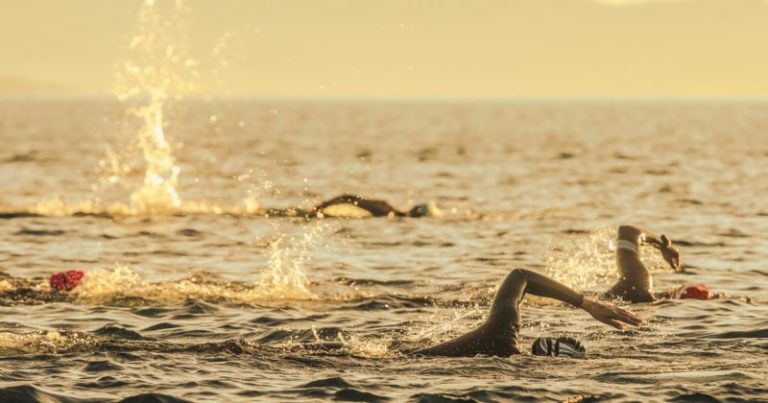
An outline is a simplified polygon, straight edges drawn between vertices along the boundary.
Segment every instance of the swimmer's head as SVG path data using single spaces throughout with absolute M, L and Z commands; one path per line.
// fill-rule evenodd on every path
M 70 291 L 78 286 L 85 275 L 84 271 L 76 269 L 63 272 L 54 273 L 49 279 L 49 284 L 52 289 L 63 291 Z
M 408 213 L 408 217 L 415 217 L 438 216 L 442 215 L 440 211 L 434 203 L 423 203 L 425 204 L 420 204 L 413 207 Z
M 540 356 L 561 356 L 578 357 L 576 358 L 584 357 L 586 353 L 585 347 L 576 339 L 569 337 L 560 337 L 556 338 L 550 337 L 540 338 L 535 340 L 532 346 L 532 354 Z
M 707 300 L 715 298 L 715 296 L 710 289 L 706 285 L 702 284 L 695 284 L 697 285 L 681 286 L 669 292 L 665 296 L 665 298 L 676 299 L 692 299 Z
M 413 217 L 421 217 L 429 215 L 429 208 L 427 204 L 420 204 L 415 206 L 408 212 L 408 216 Z

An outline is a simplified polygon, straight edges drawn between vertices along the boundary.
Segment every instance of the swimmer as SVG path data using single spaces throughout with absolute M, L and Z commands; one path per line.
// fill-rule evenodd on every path
M 652 302 L 657 299 L 668 298 L 684 298 L 707 299 L 713 298 L 712 294 L 706 286 L 700 284 L 680 287 L 672 291 L 654 294 L 651 274 L 640 259 L 639 252 L 640 243 L 652 246 L 659 250 L 663 258 L 675 272 L 681 272 L 680 252 L 666 235 L 657 236 L 649 231 L 628 225 L 623 225 L 618 228 L 618 234 L 616 256 L 620 279 L 612 288 L 602 295 L 605 298 L 613 299 L 617 298 L 634 303 Z
M 597 320 L 619 329 L 624 329 L 624 324 L 639 325 L 643 321 L 631 312 L 610 304 L 582 294 L 544 275 L 524 269 L 513 269 L 506 278 L 497 292 L 486 321 L 477 328 L 452 340 L 430 347 L 414 351 L 412 354 L 430 356 L 448 356 L 453 357 L 483 355 L 507 357 L 520 353 L 518 338 L 521 325 L 520 304 L 526 293 L 558 300 L 584 310 Z M 562 337 L 557 339 L 547 338 L 539 338 L 534 342 L 533 353 L 537 355 L 583 355 L 584 349 L 579 342 L 571 338 Z
M 366 211 L 373 217 L 422 217 L 434 214 L 436 209 L 428 204 L 420 204 L 407 211 L 402 211 L 397 209 L 384 200 L 377 200 L 355 195 L 345 194 L 323 202 L 309 209 L 294 208 L 282 209 L 267 209 L 263 212 L 269 216 L 289 217 L 293 216 L 297 217 L 312 218 L 319 217 L 327 209 L 332 206 L 351 205 Z
M 64 272 L 54 273 L 47 280 L 49 287 L 44 287 L 46 280 L 40 277 L 28 278 L 14 277 L 6 273 L 0 272 L 0 306 L 5 306 L 21 304 L 28 305 L 56 302 L 64 302 L 70 299 L 69 292 L 76 288 L 81 282 L 85 275 L 84 271 L 76 269 Z

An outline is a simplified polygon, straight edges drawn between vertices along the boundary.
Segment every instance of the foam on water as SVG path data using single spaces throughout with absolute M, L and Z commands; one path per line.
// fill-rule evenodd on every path
M 224 281 L 214 274 L 202 272 L 185 279 L 161 282 L 153 282 L 145 278 L 136 271 L 125 265 L 117 265 L 112 269 L 99 268 L 88 270 L 81 284 L 68 294 L 72 303 L 118 306 L 140 306 L 150 304 L 173 304 L 190 299 L 216 302 L 239 303 L 259 303 L 264 304 L 316 299 L 317 295 L 310 290 L 310 285 L 306 275 L 306 270 L 312 259 L 313 253 L 326 227 L 321 220 L 304 226 L 304 230 L 293 236 L 282 234 L 269 243 L 267 267 L 260 271 L 260 280 L 254 283 L 238 281 Z M 21 282 L 22 286 L 47 294 L 53 293 L 47 281 L 44 280 L 36 283 Z M 14 294 L 18 287 L 6 279 L 0 282 L 0 293 Z
M 309 290 L 302 266 L 295 262 L 290 262 L 288 272 L 284 266 L 271 266 L 263 271 L 261 283 L 250 283 L 209 280 L 205 274 L 196 275 L 187 279 L 157 283 L 148 281 L 133 270 L 125 266 L 117 266 L 113 269 L 97 269 L 89 271 L 81 284 L 71 294 L 74 302 L 82 304 L 99 304 L 125 306 L 143 306 L 149 304 L 174 304 L 190 299 L 217 302 L 240 303 L 258 303 L 262 304 L 277 303 L 293 300 L 306 300 L 316 298 L 314 294 Z
M 267 289 L 275 296 L 312 298 L 314 296 L 308 288 L 308 281 L 305 273 L 305 269 L 311 259 L 311 251 L 322 235 L 325 228 L 323 222 L 319 221 L 315 223 L 307 225 L 302 235 L 292 243 L 284 246 L 286 235 L 281 235 L 270 243 L 269 249 L 270 253 L 268 269 L 262 272 L 260 284 L 262 288 Z
M 259 203 L 254 197 L 245 197 L 240 203 L 228 205 L 205 201 L 187 200 L 177 206 L 166 204 L 152 204 L 154 207 L 148 209 L 138 208 L 134 205 L 121 202 L 114 202 L 106 205 L 97 198 L 78 202 L 71 202 L 56 198 L 47 199 L 39 202 L 28 208 L 10 211 L 25 212 L 44 216 L 57 217 L 64 217 L 78 215 L 100 215 L 118 218 L 124 217 L 182 215 L 225 215 L 243 217 L 264 215 L 259 208 Z M 143 192 L 141 187 L 137 192 Z
M 23 354 L 55 354 L 70 351 L 79 348 L 86 348 L 94 343 L 94 338 L 84 334 L 67 332 L 66 334 L 56 331 L 40 331 L 29 333 L 20 334 L 6 331 L 0 331 L 0 356 L 4 355 L 9 356 Z
M 5 280 L 1 281 L 0 282 L 0 292 L 6 292 L 14 290 L 15 288 L 9 281 Z
M 185 279 L 161 282 L 151 282 L 128 266 L 118 265 L 111 269 L 94 269 L 88 270 L 84 279 L 77 288 L 65 295 L 55 295 L 46 281 L 24 285 L 35 292 L 41 293 L 40 300 L 28 297 L 24 299 L 30 304 L 41 303 L 49 299 L 60 300 L 82 305 L 139 306 L 173 304 L 192 299 L 213 302 L 236 303 L 253 303 L 266 304 L 293 301 L 309 300 L 317 298 L 309 289 L 302 268 L 296 266 L 290 273 L 286 273 L 284 267 L 265 268 L 263 275 L 263 281 L 255 283 L 217 280 L 213 274 L 202 272 Z M 11 295 L 20 290 L 8 281 L 1 281 L 0 286 L 0 293 Z M 281 283 L 273 283 L 273 278 L 279 278 Z
M 379 335 L 373 336 L 358 336 L 354 334 L 345 337 L 343 333 L 339 333 L 338 337 L 344 348 L 347 353 L 355 356 L 359 356 L 367 358 L 374 358 L 391 356 L 394 352 L 389 348 L 394 338 L 392 334 Z

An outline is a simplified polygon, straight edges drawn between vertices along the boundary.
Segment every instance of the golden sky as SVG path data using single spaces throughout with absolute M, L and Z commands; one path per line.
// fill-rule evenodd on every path
M 187 24 L 191 56 L 199 61 L 201 93 L 259 96 L 340 97 L 712 97 L 768 96 L 768 0 L 241 0 L 185 0 L 191 14 Z M 128 41 L 136 31 L 141 0 L 0 0 L 0 93 L 60 93 L 91 94 L 109 93 L 115 88 L 114 68 L 129 59 Z M 228 45 L 215 57 L 212 49 L 227 38 Z M 215 80 L 214 69 L 225 82 Z

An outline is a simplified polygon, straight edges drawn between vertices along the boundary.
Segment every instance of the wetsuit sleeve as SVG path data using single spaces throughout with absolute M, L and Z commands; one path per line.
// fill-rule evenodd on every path
M 529 270 L 525 270 L 528 281 L 527 292 L 534 295 L 556 299 L 569 304 L 575 307 L 581 307 L 584 295 L 555 280 L 541 274 Z
M 490 317 L 506 321 L 510 320 L 514 323 L 519 323 L 519 305 L 526 293 L 555 299 L 577 307 L 581 306 L 583 299 L 583 295 L 563 284 L 541 274 L 525 269 L 515 269 L 506 277 L 498 291 L 491 308 Z
M 363 198 L 355 195 L 344 194 L 333 198 L 323 202 L 315 207 L 316 209 L 320 210 L 333 205 L 340 204 L 351 204 L 356 205 L 363 201 Z
M 485 325 L 485 330 L 494 335 L 501 336 L 507 336 L 516 341 L 522 322 L 520 305 L 526 293 L 558 300 L 580 308 L 583 300 L 583 295 L 575 291 L 567 286 L 539 273 L 523 269 L 514 269 L 507 276 L 502 283 L 495 297 Z
M 656 236 L 647 231 L 637 227 L 628 225 L 623 225 L 618 228 L 617 241 L 616 260 L 619 276 L 617 283 L 602 296 L 609 298 L 620 298 L 633 303 L 646 302 L 651 302 L 655 299 L 652 293 L 652 276 L 638 255 L 638 248 L 645 233 L 645 242 L 659 248 L 662 242 Z
M 369 212 L 374 216 L 386 216 L 391 212 L 399 216 L 403 216 L 405 214 L 395 209 L 385 201 L 377 200 L 371 200 L 363 197 L 352 195 L 341 195 L 317 205 L 315 209 L 319 211 L 330 206 L 338 204 L 351 204 L 356 206 Z

